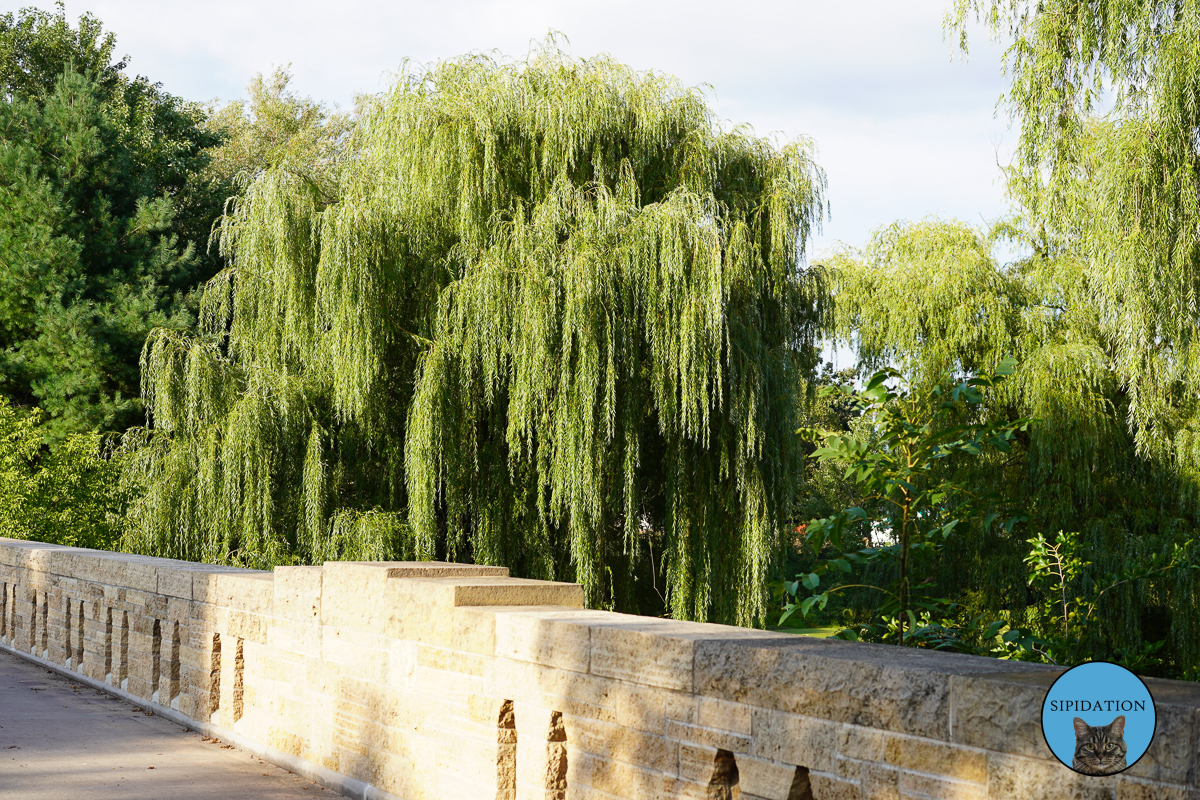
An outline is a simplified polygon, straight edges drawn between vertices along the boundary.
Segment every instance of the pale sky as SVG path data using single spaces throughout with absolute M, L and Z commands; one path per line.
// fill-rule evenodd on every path
M 90 10 L 117 36 L 117 52 L 130 55 L 129 71 L 161 82 L 167 91 L 194 100 L 237 99 L 254 73 L 291 64 L 295 92 L 349 108 L 355 93 L 380 91 L 404 58 L 427 64 L 473 51 L 496 51 L 507 57 L 521 57 L 551 29 L 565 34 L 576 58 L 606 53 L 634 68 L 672 73 L 689 85 L 709 84 L 714 109 L 731 124 L 749 123 L 760 136 L 776 132 L 784 137 L 811 136 L 828 177 L 832 215 L 808 250 L 813 257 L 842 242 L 860 246 L 874 228 L 898 220 L 936 215 L 980 223 L 1006 211 L 998 164 L 1007 162 L 1017 136 L 995 105 L 1003 88 L 999 47 L 976 29 L 970 58 L 965 64 L 942 34 L 942 17 L 952 0 L 754 0 L 738 3 L 656 0 L 579 3 L 536 0 L 444 0 L 440 2 L 264 0 L 66 0 L 69 19 Z M 0 11 L 32 4 L 52 11 L 53 0 L 0 1 Z

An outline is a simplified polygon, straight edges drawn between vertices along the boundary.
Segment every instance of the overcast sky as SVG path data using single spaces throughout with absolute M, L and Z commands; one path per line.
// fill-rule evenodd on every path
M 196 100 L 239 98 L 252 74 L 290 63 L 296 92 L 348 108 L 355 93 L 380 91 L 405 57 L 425 64 L 481 49 L 520 58 L 551 29 L 564 33 L 575 57 L 607 53 L 630 66 L 673 73 L 688 85 L 709 84 L 716 112 L 731 123 L 749 123 L 759 135 L 811 136 L 828 176 L 832 215 L 808 252 L 816 256 L 841 242 L 860 245 L 874 228 L 896 220 L 949 215 L 979 224 L 1006 211 L 997 162 L 1006 163 L 1017 135 L 994 109 L 1002 88 L 1000 50 L 978 29 L 966 64 L 942 36 L 942 17 L 952 0 L 757 0 L 734 2 L 631 0 L 579 3 L 532 0 L 391 0 L 66 0 L 70 19 L 90 10 L 117 36 L 117 52 L 131 56 L 129 71 L 162 82 L 166 91 Z M 0 7 L 10 11 L 31 3 L 0 0 Z M 35 0 L 34 4 L 52 11 L 53 0 Z

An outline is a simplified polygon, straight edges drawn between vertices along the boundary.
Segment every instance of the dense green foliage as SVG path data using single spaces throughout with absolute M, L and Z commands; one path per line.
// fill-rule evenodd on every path
M 42 412 L 17 409 L 0 399 L 0 536 L 99 549 L 114 549 L 122 533 L 124 501 L 119 491 L 120 459 L 105 453 L 102 438 L 94 433 L 72 434 L 51 451 L 43 443 L 46 433 Z
M 364 108 L 364 119 L 346 144 L 354 158 L 318 157 L 319 173 L 337 178 L 324 185 L 286 157 L 258 176 L 222 226 L 222 247 L 232 263 L 205 292 L 203 337 L 156 333 L 146 350 L 147 398 L 156 429 L 135 462 L 148 492 L 136 507 L 131 547 L 175 556 L 260 564 L 339 557 L 348 552 L 465 559 L 506 564 L 522 575 L 580 579 L 591 601 L 637 608 L 638 581 L 665 585 L 667 609 L 679 617 L 756 623 L 765 617 L 765 584 L 800 466 L 794 398 L 812 358 L 822 294 L 798 261 L 809 230 L 820 217 L 823 180 L 803 140 L 777 147 L 742 130 L 722 131 L 700 94 L 656 73 L 638 74 L 606 58 L 574 62 L 550 46 L 527 61 L 508 65 L 473 56 L 403 75 L 392 92 Z
M 1036 4 L 1011 0 L 958 0 L 953 19 L 966 46 L 965 25 L 974 11 L 990 22 L 995 33 L 1011 41 L 1005 58 L 1012 80 L 1005 101 L 1021 132 L 1015 160 L 1009 171 L 1009 189 L 1022 209 L 1031 241 L 1048 256 L 1070 254 L 1093 295 L 1091 311 L 1108 347 L 1113 376 L 1127 401 L 1128 429 L 1140 452 L 1193 477 L 1200 466 L 1200 411 L 1195 400 L 1200 383 L 1200 317 L 1195 313 L 1200 272 L 1200 3 L 1195 0 L 1045 0 Z
M 1088 566 L 1079 573 L 1076 588 L 1101 585 L 1104 576 L 1169 555 L 1195 536 L 1200 519 L 1195 486 L 1177 460 L 1157 458 L 1138 449 L 1130 392 L 1117 364 L 1119 345 L 1103 322 L 1096 298 L 1098 275 L 1075 252 L 1046 249 L 1019 227 L 1006 225 L 985 233 L 957 223 L 928 221 L 881 230 L 864 251 L 846 250 L 827 261 L 835 296 L 838 332 L 853 342 L 865 367 L 895 363 L 919 386 L 935 386 L 947 376 L 990 371 L 1006 357 L 1014 355 L 1020 364 L 1011 378 L 987 395 L 986 418 L 1000 422 L 1032 417 L 1036 422 L 1016 437 L 1010 452 L 964 462 L 954 479 L 1000 497 L 1028 521 L 1014 530 L 969 526 L 948 543 L 936 569 L 937 593 L 962 603 L 964 612 L 996 614 L 1014 626 L 1050 635 L 1058 624 L 1044 613 L 1046 588 L 1029 582 L 1027 538 L 1040 533 L 1054 540 L 1059 531 L 1076 532 Z M 1117 586 L 1099 601 L 1094 624 L 1077 650 L 1098 658 L 1136 651 L 1143 641 L 1162 642 L 1161 670 L 1177 673 L 1200 661 L 1200 627 L 1194 614 L 1195 572 L 1175 568 Z M 1020 236 L 1030 247 L 1030 255 L 1011 264 L 1000 264 L 992 253 L 999 237 Z
M 138 355 L 151 328 L 187 329 L 195 320 L 185 294 L 214 271 L 217 258 L 204 252 L 209 230 L 223 203 L 225 187 L 199 179 L 211 148 L 220 138 L 204 128 L 203 109 L 166 93 L 143 78 L 131 80 L 123 74 L 124 62 L 110 63 L 115 39 L 102 31 L 98 19 L 84 15 L 77 29 L 71 28 L 60 5 L 57 17 L 32 8 L 0 16 L 0 390 L 19 405 L 40 406 L 48 413 L 47 435 L 57 440 L 76 430 L 122 430 L 140 418 Z
M 269 79 L 258 73 L 247 86 L 249 102 L 237 100 L 224 105 L 211 107 L 204 124 L 206 129 L 222 139 L 221 143 L 207 151 L 208 162 L 201 174 L 202 180 L 214 186 L 229 186 L 239 195 L 268 169 L 282 165 L 315 184 L 328 203 L 337 197 L 338 173 L 342 161 L 353 153 L 349 138 L 355 124 L 355 117 L 327 109 L 324 105 L 299 96 L 288 90 L 292 75 L 282 68 L 277 68 Z
M 805 543 L 818 558 L 829 548 L 832 554 L 784 588 L 795 600 L 786 604 L 780 625 L 796 610 L 807 616 L 814 608 L 824 610 L 831 598 L 855 589 L 868 590 L 874 612 L 872 620 L 841 631 L 842 637 L 974 651 L 998 633 L 1003 621 L 983 622 L 980 616 L 958 625 L 955 601 L 938 596 L 931 566 L 944 556 L 946 544 L 959 526 L 980 525 L 985 531 L 995 522 L 1008 533 L 1021 520 L 1018 515 L 1000 521 L 1003 499 L 987 493 L 986 487 L 961 482 L 959 464 L 993 451 L 1010 454 L 1015 434 L 1028 428 L 1029 420 L 1000 421 L 984 412 L 984 395 L 1013 373 L 1014 361 L 1004 360 L 993 375 L 980 375 L 951 386 L 936 384 L 926 393 L 915 393 L 903 385 L 904 377 L 892 369 L 877 371 L 860 391 L 839 386 L 822 389 L 823 394 L 841 394 L 854 405 L 867 436 L 807 428 L 802 435 L 821 444 L 812 457 L 844 468 L 846 478 L 853 478 L 859 504 L 806 523 Z M 888 574 L 887 583 L 829 583 L 828 578 L 860 572 Z M 811 595 L 802 599 L 801 586 Z

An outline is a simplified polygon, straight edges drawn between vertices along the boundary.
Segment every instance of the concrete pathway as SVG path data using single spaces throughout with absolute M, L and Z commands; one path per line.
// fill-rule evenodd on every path
M 275 800 L 292 800 L 341 797 L 333 792 L 222 743 L 208 740 L 160 717 L 149 715 L 133 705 L 12 655 L 0 651 L 0 797 L 4 800 Z

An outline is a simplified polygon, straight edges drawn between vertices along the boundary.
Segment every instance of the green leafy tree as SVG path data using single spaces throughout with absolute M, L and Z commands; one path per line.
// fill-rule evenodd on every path
M 926 395 L 887 385 L 904 379 L 892 369 L 876 372 L 861 391 L 832 389 L 852 398 L 869 424 L 870 438 L 812 429 L 802 431 L 806 438 L 823 442 L 812 456 L 838 465 L 857 482 L 863 503 L 807 523 L 806 542 L 818 556 L 831 546 L 835 555 L 787 586 L 787 593 L 796 599 L 786 604 L 780 624 L 798 610 L 806 616 L 814 607 L 824 609 L 831 596 L 856 588 L 874 591 L 872 621 L 841 632 L 846 637 L 972 650 L 987 643 L 1004 625 L 1000 620 L 979 630 L 981 617 L 964 626 L 951 623 L 957 603 L 939 595 L 940 587 L 928 566 L 939 558 L 956 528 L 975 519 L 986 531 L 1001 514 L 997 498 L 961 481 L 948 464 L 956 459 L 980 457 L 988 449 L 1009 454 L 1016 433 L 1028 427 L 1028 420 L 999 421 L 980 414 L 985 390 L 992 389 L 1012 374 L 1016 362 L 1004 360 L 993 375 L 975 377 L 949 388 L 937 383 Z M 874 568 L 889 575 L 886 585 L 839 583 L 822 587 L 823 578 Z M 882 538 L 889 543 L 863 547 L 846 539 L 847 530 L 865 523 L 871 539 Z M 1009 535 L 1020 517 L 1010 515 L 1001 526 Z M 800 599 L 801 586 L 812 594 Z
M 1027 541 L 1032 548 L 1025 560 L 1030 568 L 1030 582 L 1046 590 L 1031 632 L 1023 632 L 1028 649 L 1052 663 L 1073 665 L 1092 659 L 1091 653 L 1104 647 L 1106 636 L 1104 606 L 1110 592 L 1181 570 L 1200 570 L 1189 550 L 1192 541 L 1174 545 L 1170 553 L 1165 555 L 1155 552 L 1122 565 L 1119 571 L 1099 576 L 1088 575 L 1087 569 L 1092 563 L 1084 559 L 1085 549 L 1078 533 L 1060 531 L 1054 541 L 1048 540 L 1040 533 Z M 1165 639 L 1152 641 L 1144 640 L 1118 648 L 1115 659 L 1131 669 L 1142 672 L 1159 671 L 1163 665 L 1159 654 L 1167 643 Z M 1184 670 L 1195 676 L 1195 664 Z
M 0 397 L 0 536 L 97 549 L 115 549 L 122 533 L 124 500 L 120 490 L 121 459 L 106 452 L 103 438 L 95 433 L 73 434 L 51 451 L 45 445 L 45 418 L 41 411 L 17 409 Z
M 1046 0 L 1035 4 L 1013 0 L 957 0 L 947 23 L 966 48 L 966 26 L 973 16 L 984 19 L 1008 46 L 1004 60 L 1012 82 L 1003 100 L 1020 130 L 1015 161 L 1008 170 L 1009 191 L 1023 210 L 1032 239 L 1076 259 L 1093 298 L 1092 311 L 1110 349 L 1111 373 L 1127 400 L 1128 428 L 1139 452 L 1193 473 L 1198 465 L 1200 362 L 1200 320 L 1194 310 L 1200 278 L 1200 48 L 1200 4 L 1192 0 L 1137 2 Z
M 150 488 L 133 513 L 131 548 L 179 557 L 261 564 L 338 557 L 369 527 L 389 520 L 391 535 L 374 537 L 386 554 L 507 564 L 520 575 L 580 579 L 592 603 L 637 608 L 639 584 L 664 583 L 667 610 L 677 617 L 760 623 L 766 612 L 765 575 L 777 558 L 800 464 L 794 400 L 822 322 L 821 286 L 798 260 L 809 231 L 820 218 L 823 179 L 804 140 L 777 146 L 742 129 L 722 130 L 701 94 L 660 73 L 636 73 L 606 58 L 572 61 L 550 45 L 525 62 L 505 64 L 474 56 L 403 74 L 392 92 L 367 105 L 337 170 L 335 195 L 285 159 L 260 174 L 222 225 L 222 247 L 232 264 L 205 292 L 203 337 L 157 333 L 145 350 L 147 396 L 155 428 L 130 475 Z
M 55 15 L 33 7 L 0 16 L 0 82 L 6 99 L 11 101 L 19 97 L 36 97 L 52 94 L 65 68 L 94 78 L 109 92 L 116 92 L 127 80 L 123 74 L 127 59 L 114 60 L 115 36 L 110 32 L 104 32 L 102 22 L 93 15 L 85 13 L 79 20 L 78 28 L 72 28 L 66 17 L 64 3 L 58 0 Z
M 1121 378 L 1115 332 L 1108 328 L 1096 299 L 1099 277 L 1075 249 L 1059 246 L 1018 218 L 982 232 L 960 223 L 930 220 L 881 229 L 862 250 L 845 249 L 825 262 L 835 299 L 837 332 L 855 347 L 866 369 L 895 363 L 923 391 L 945 376 L 988 372 L 1011 353 L 1021 364 L 1011 377 L 986 395 L 982 415 L 998 422 L 1026 417 L 1038 421 L 1016 435 L 1010 454 L 959 463 L 957 481 L 1003 498 L 1028 516 L 1030 532 L 1077 530 L 1090 557 L 1081 579 L 1089 586 L 1133 563 L 1167 557 L 1195 533 L 1200 512 L 1195 487 L 1179 460 L 1146 453 L 1138 447 L 1130 387 Z M 936 568 L 946 596 L 981 614 L 1004 619 L 1015 629 L 1041 630 L 1038 610 L 1045 601 L 1046 584 L 1027 581 L 1028 536 L 1002 536 L 969 526 L 948 542 Z M 1165 636 L 1164 669 L 1181 672 L 1200 660 L 1193 603 L 1195 578 L 1192 570 L 1172 570 L 1114 587 L 1096 613 L 1102 636 L 1090 641 L 1092 658 L 1113 657 Z M 993 254 L 998 242 L 1017 239 L 1028 253 L 1011 263 L 1000 263 Z
M 185 329 L 195 320 L 185 295 L 216 268 L 216 256 L 205 255 L 203 245 L 223 199 L 217 187 L 198 185 L 196 175 L 207 164 L 206 150 L 220 139 L 203 128 L 203 109 L 171 96 L 142 78 L 131 80 L 123 75 L 124 62 L 110 63 L 114 41 L 94 17 L 85 16 L 74 30 L 59 7 L 57 17 L 32 8 L 0 17 L 0 259 L 0 390 L 21 405 L 39 406 L 48 414 L 47 435 L 59 440 L 72 431 L 125 428 L 140 416 L 138 359 L 146 334 L 155 327 Z
M 208 151 L 209 161 L 199 179 L 217 187 L 229 187 L 231 195 L 239 195 L 267 170 L 284 165 L 293 173 L 304 176 L 316 186 L 329 203 L 337 198 L 339 173 L 344 161 L 355 154 L 350 139 L 355 123 L 355 116 L 328 109 L 324 105 L 297 95 L 288 89 L 292 76 L 285 68 L 277 68 L 269 78 L 258 73 L 247 86 L 249 102 L 238 100 L 219 107 L 210 107 L 204 128 L 221 137 L 222 142 Z

